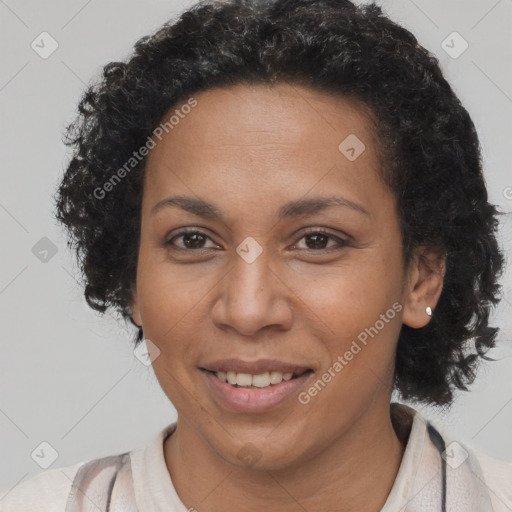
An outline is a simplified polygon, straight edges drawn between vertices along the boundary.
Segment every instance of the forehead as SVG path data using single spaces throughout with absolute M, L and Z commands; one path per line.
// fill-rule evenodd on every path
M 197 103 L 187 114 L 182 114 L 169 132 L 164 132 L 160 140 L 154 139 L 157 144 L 149 153 L 146 168 L 147 191 L 156 202 L 172 189 L 180 193 L 195 194 L 233 192 L 240 196 L 249 192 L 256 197 L 273 189 L 278 197 L 285 188 L 293 196 L 303 196 L 311 186 L 326 191 L 342 183 L 345 189 L 353 189 L 354 193 L 371 193 L 370 183 L 378 180 L 379 159 L 377 155 L 377 141 L 371 114 L 364 105 L 348 98 L 291 84 L 263 85 L 249 85 L 245 84 L 205 91 L 193 96 Z M 163 118 L 163 122 L 180 108 L 178 104 Z
M 198 104 L 190 113 L 184 116 L 172 130 L 175 142 L 208 146 L 243 142 L 248 146 L 260 143 L 271 143 L 277 135 L 279 142 L 295 144 L 306 139 L 310 140 L 318 136 L 317 143 L 327 135 L 326 145 L 341 138 L 349 129 L 367 139 L 374 136 L 370 110 L 365 104 L 352 98 L 316 90 L 293 84 L 279 83 L 274 85 L 243 84 L 204 91 L 194 96 Z M 180 103 L 175 108 L 180 109 Z

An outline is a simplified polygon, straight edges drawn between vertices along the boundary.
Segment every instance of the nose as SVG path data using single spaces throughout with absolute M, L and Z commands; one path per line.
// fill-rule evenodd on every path
M 285 283 L 285 278 L 276 271 L 269 258 L 267 249 L 263 249 L 262 253 L 252 262 L 247 261 L 237 253 L 234 254 L 233 265 L 219 284 L 217 290 L 218 295 L 212 310 L 212 320 L 221 330 L 232 329 L 243 336 L 252 336 L 265 329 L 287 330 L 291 327 L 293 319 L 293 294 L 290 284 Z

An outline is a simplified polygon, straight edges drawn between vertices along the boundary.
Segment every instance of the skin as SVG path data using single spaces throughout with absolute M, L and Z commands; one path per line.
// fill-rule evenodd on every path
M 402 323 L 417 328 L 427 325 L 426 305 L 434 309 L 443 287 L 444 262 L 433 249 L 419 248 L 408 268 L 404 270 L 399 222 L 394 195 L 381 179 L 373 126 L 363 106 L 352 100 L 289 84 L 273 85 L 240 85 L 206 91 L 194 96 L 198 104 L 148 154 L 142 206 L 141 235 L 136 287 L 133 291 L 132 317 L 161 352 L 152 364 L 159 383 L 178 412 L 177 430 L 164 444 L 166 465 L 181 501 L 201 512 L 278 510 L 285 511 L 380 511 L 392 487 L 404 450 L 389 417 L 395 349 Z M 306 406 L 293 397 L 271 411 L 259 413 L 234 413 L 223 408 L 209 391 L 199 366 L 207 361 L 232 357 L 244 359 L 274 358 L 312 367 L 315 381 L 347 351 L 360 332 L 373 325 L 396 302 L 403 307 Z M 278 220 L 277 213 L 282 204 L 299 198 L 341 196 L 365 208 L 367 215 L 344 205 L 300 217 Z M 225 215 L 224 221 L 200 217 L 170 205 L 150 214 L 157 202 L 176 194 L 204 199 L 215 204 Z M 183 227 L 196 228 L 207 236 L 194 242 L 199 249 L 175 249 L 164 245 Z M 350 134 L 355 134 L 367 147 L 354 162 L 346 158 L 337 147 Z M 263 253 L 249 265 L 235 250 L 250 235 L 260 244 Z M 323 228 L 348 243 L 339 247 L 336 239 L 319 237 L 319 246 L 303 232 L 307 228 Z M 236 454 L 248 443 L 253 444 L 260 458 L 255 465 L 246 465 Z M 185 247 L 187 236 L 173 240 L 176 247 Z

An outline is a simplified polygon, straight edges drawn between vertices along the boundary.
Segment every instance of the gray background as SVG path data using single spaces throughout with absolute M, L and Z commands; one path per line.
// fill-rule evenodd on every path
M 2 242 L 0 277 L 1 343 L 0 377 L 0 488 L 9 488 L 41 470 L 30 454 L 45 440 L 59 453 L 52 467 L 64 466 L 83 460 L 128 450 L 150 440 L 162 427 L 176 419 L 176 412 L 161 390 L 151 369 L 134 357 L 128 340 L 133 333 L 109 315 L 101 317 L 87 307 L 76 279 L 76 265 L 65 244 L 65 236 L 52 217 L 52 197 L 69 155 L 61 140 L 64 126 L 74 117 L 75 108 L 85 84 L 108 62 L 126 57 L 135 41 L 192 3 L 183 1 L 69 0 L 0 0 L 0 29 L 2 60 L 0 71 L 1 146 L 0 219 Z M 483 147 L 490 200 L 509 213 L 512 209 L 511 136 L 512 132 L 511 41 L 512 0 L 380 0 L 380 4 L 391 17 L 411 30 L 423 45 L 437 55 L 446 76 L 475 121 Z M 483 366 L 471 393 L 462 394 L 450 411 L 420 410 L 440 428 L 458 440 L 500 458 L 512 461 L 512 358 L 510 265 L 504 280 L 505 298 L 492 320 L 502 328 L 499 338 L 501 347 L 493 352 L 501 360 Z M 43 31 L 48 31 L 60 46 L 49 58 L 43 59 L 30 46 Z M 469 43 L 469 48 L 457 58 L 450 57 L 440 45 L 455 30 Z M 51 240 L 58 252 L 43 263 L 31 250 L 43 236 Z M 504 219 L 500 238 L 509 258 L 512 253 L 512 221 Z M 453 42 L 454 52 L 460 48 L 460 42 Z

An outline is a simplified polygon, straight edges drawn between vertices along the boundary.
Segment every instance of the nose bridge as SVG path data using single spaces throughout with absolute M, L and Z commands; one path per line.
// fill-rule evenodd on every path
M 218 300 L 222 303 L 216 305 L 214 317 L 214 321 L 222 324 L 229 325 L 238 331 L 245 334 L 251 334 L 266 326 L 280 324 L 282 327 L 289 324 L 290 318 L 290 311 L 286 304 L 286 298 L 282 296 L 283 288 L 271 267 L 271 252 L 253 239 L 246 240 L 238 246 L 233 259 L 233 267 L 224 280 L 224 289 Z
M 232 305 L 239 305 L 244 301 L 250 308 L 263 307 L 273 294 L 272 273 L 269 266 L 270 260 L 270 252 L 268 248 L 264 248 L 252 239 L 241 243 L 237 248 L 233 263 L 233 269 L 229 278 L 229 290 L 230 298 L 239 300 L 234 301 Z

